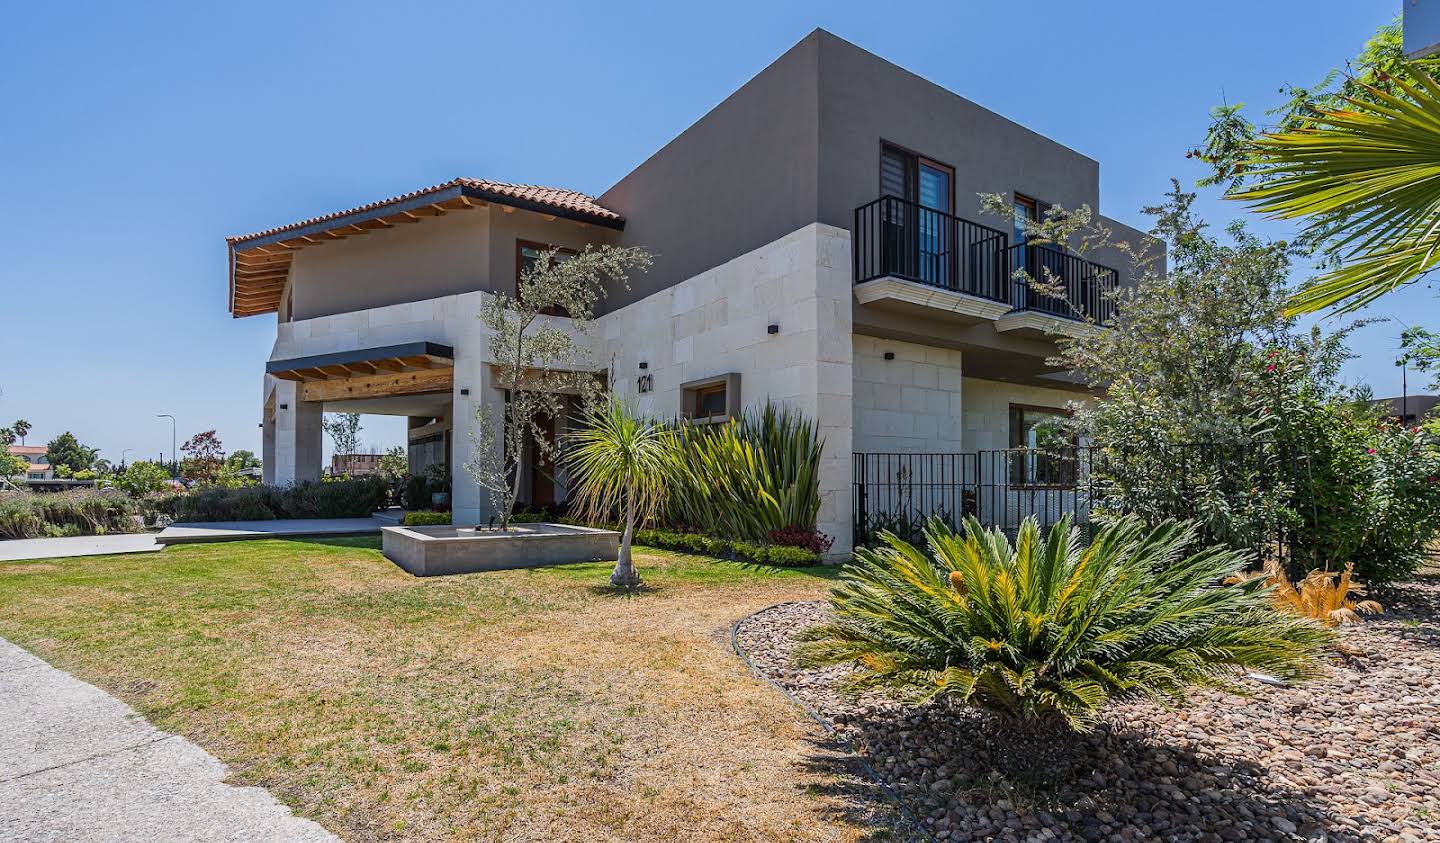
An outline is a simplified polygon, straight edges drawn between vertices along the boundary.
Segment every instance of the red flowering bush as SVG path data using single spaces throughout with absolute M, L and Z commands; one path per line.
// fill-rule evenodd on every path
M 827 553 L 833 544 L 833 538 L 813 528 L 792 526 L 782 529 L 770 531 L 768 537 L 770 543 L 776 545 L 798 547 L 820 554 Z

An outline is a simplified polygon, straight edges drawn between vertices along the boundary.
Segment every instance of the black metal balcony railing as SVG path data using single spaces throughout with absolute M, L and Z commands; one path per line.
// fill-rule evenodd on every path
M 1062 318 L 1108 323 L 1114 316 L 1119 277 L 1117 271 L 1048 245 L 1011 245 L 1005 232 L 892 196 L 886 196 L 856 208 L 852 250 L 855 284 L 889 276 L 1011 305 L 1013 311 L 1035 311 Z M 1020 269 L 1038 282 L 1035 286 L 1015 277 Z
M 1001 231 L 892 196 L 885 196 L 856 209 L 853 254 L 856 283 L 889 276 L 1004 303 L 1010 302 L 1006 235 Z
M 1118 285 L 1118 274 L 1115 270 L 1049 246 L 1020 244 L 1008 248 L 1010 274 L 1014 287 L 1011 299 L 1014 309 L 1036 311 L 1064 318 L 1108 323 L 1114 315 L 1114 294 Z M 1018 270 L 1023 270 L 1035 283 L 1016 277 Z

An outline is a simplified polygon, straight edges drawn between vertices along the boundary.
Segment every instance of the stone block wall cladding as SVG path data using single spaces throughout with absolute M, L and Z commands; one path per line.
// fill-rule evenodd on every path
M 605 363 L 613 370 L 616 391 L 646 413 L 672 418 L 681 411 L 681 384 L 728 373 L 740 373 L 741 405 L 753 408 L 768 399 L 797 408 L 816 419 L 825 444 L 820 480 L 822 503 L 818 528 L 835 538 L 832 556 L 849 555 L 851 535 L 850 466 L 853 409 L 850 232 L 816 223 L 600 318 Z M 653 388 L 645 394 L 638 393 L 638 377 L 650 374 Z M 771 324 L 779 326 L 777 334 L 767 333 Z
M 962 355 L 960 351 L 857 335 L 853 337 L 854 357 L 854 450 L 864 452 L 954 452 L 962 449 Z M 885 360 L 885 353 L 894 353 L 894 360 Z

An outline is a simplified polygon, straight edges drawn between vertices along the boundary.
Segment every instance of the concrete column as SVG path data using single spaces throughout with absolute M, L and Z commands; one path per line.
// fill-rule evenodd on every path
M 274 485 L 275 481 L 276 461 L 276 411 L 274 405 L 267 405 L 262 408 L 262 482 L 267 485 Z
M 298 401 L 297 383 L 289 381 L 280 381 L 275 388 L 275 434 L 273 483 L 282 486 L 320 480 L 323 457 L 322 446 L 323 434 L 322 422 L 323 406 L 320 402 Z
M 486 523 L 494 513 L 489 491 L 480 487 L 467 468 L 476 453 L 480 424 L 477 412 L 486 404 L 492 408 L 492 421 L 498 434 L 503 406 L 503 393 L 493 388 L 493 376 L 490 369 L 472 349 L 481 348 L 478 341 L 464 348 L 457 346 L 451 424 L 452 524 L 469 526 Z

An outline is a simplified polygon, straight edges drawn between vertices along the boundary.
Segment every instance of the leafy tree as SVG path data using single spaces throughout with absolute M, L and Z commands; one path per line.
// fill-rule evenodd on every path
M 503 291 L 489 295 L 479 316 L 489 332 L 489 347 L 496 370 L 495 387 L 509 395 L 500 413 L 487 400 L 476 411 L 479 432 L 475 437 L 475 456 L 465 467 L 479 486 L 486 490 L 500 518 L 501 529 L 507 529 L 519 494 L 524 457 L 529 443 L 537 460 L 556 456 L 556 439 L 541 419 L 564 419 L 570 395 L 578 394 L 586 405 L 598 400 L 602 386 L 589 368 L 588 349 L 580 340 L 589 336 L 598 303 L 608 284 L 628 287 L 628 272 L 649 270 L 652 256 L 640 248 L 606 246 L 563 256 L 556 250 L 546 250 L 521 272 L 516 296 Z M 556 312 L 567 314 L 568 320 L 548 315 Z
M 234 474 L 247 469 L 256 469 L 261 467 L 261 460 L 250 450 L 240 449 L 230 454 L 225 460 L 224 469 L 226 473 Z
M 378 472 L 389 482 L 403 481 L 408 474 L 408 456 L 405 446 L 396 445 L 386 451 L 379 461 Z
M 323 429 L 331 438 L 335 454 L 351 454 L 358 453 L 359 447 L 359 433 L 361 429 L 360 414 L 355 413 L 328 414 L 322 421 Z
M 1440 87 L 1431 77 L 1440 69 L 1440 58 L 1409 61 L 1403 55 L 1401 25 L 1398 21 L 1381 28 L 1343 74 L 1333 71 L 1312 87 L 1287 86 L 1288 102 L 1269 113 L 1274 123 L 1259 129 L 1242 116 L 1242 104 L 1214 109 L 1204 148 L 1189 152 L 1213 168 L 1201 185 L 1224 185 L 1230 196 L 1272 216 L 1302 221 L 1297 245 L 1301 252 L 1317 257 L 1323 273 L 1295 295 L 1289 305 L 1292 312 L 1312 312 L 1335 306 L 1347 311 L 1362 307 L 1386 292 L 1426 276 L 1440 261 L 1440 193 L 1431 176 L 1440 162 Z
M 32 428 L 31 423 L 23 419 L 18 419 L 12 426 L 15 435 L 19 437 L 22 447 L 25 443 L 25 437 Z
M 632 542 L 635 529 L 656 515 L 670 487 L 681 470 L 678 440 L 674 431 L 657 422 L 637 418 L 621 403 L 613 399 L 606 404 L 593 406 L 584 416 L 580 428 L 570 436 L 565 462 L 571 468 L 576 486 L 575 503 L 577 510 L 593 520 L 605 520 L 616 512 L 622 512 L 623 530 L 617 562 L 610 579 L 611 585 L 624 588 L 637 588 L 643 583 L 632 561 Z
M 169 487 L 171 476 L 169 471 L 158 462 L 148 461 L 136 461 L 127 467 L 124 471 L 117 474 L 113 482 L 114 486 L 132 497 L 138 498 L 164 491 Z
M 0 480 L 18 476 L 22 476 L 26 473 L 29 463 L 24 459 L 10 453 L 9 449 L 14 443 L 16 436 L 11 428 L 0 428 Z
M 1018 729 L 1091 731 L 1107 703 L 1143 699 L 1183 704 L 1192 686 L 1234 689 L 1239 670 L 1257 670 L 1295 681 L 1320 676 L 1315 654 L 1332 636 L 1316 623 L 1274 609 L 1259 582 L 1228 586 L 1215 585 L 1244 566 L 1246 555 L 1216 546 L 1187 554 L 1196 537 L 1192 526 L 1171 522 L 1147 530 L 1138 519 L 1124 519 L 1101 530 L 1087 549 L 1066 517 L 1043 537 L 1034 518 L 1026 518 L 1013 545 L 1000 530 L 987 531 L 971 517 L 962 536 L 937 519 L 926 530 L 927 549 L 917 548 L 891 535 L 879 550 L 860 550 L 831 593 L 831 621 L 809 631 L 797 657 L 808 666 L 854 665 L 849 688 L 888 690 L 915 704 L 941 698 L 984 708 Z
M 180 449 L 184 456 L 181 466 L 181 475 L 184 480 L 204 484 L 213 484 L 219 480 L 225 461 L 225 452 L 221 441 L 214 430 L 197 433 L 183 444 Z
M 66 431 L 49 442 L 47 448 L 47 458 L 49 463 L 59 473 L 62 467 L 69 473 L 92 468 L 99 450 L 81 445 L 71 432 Z

